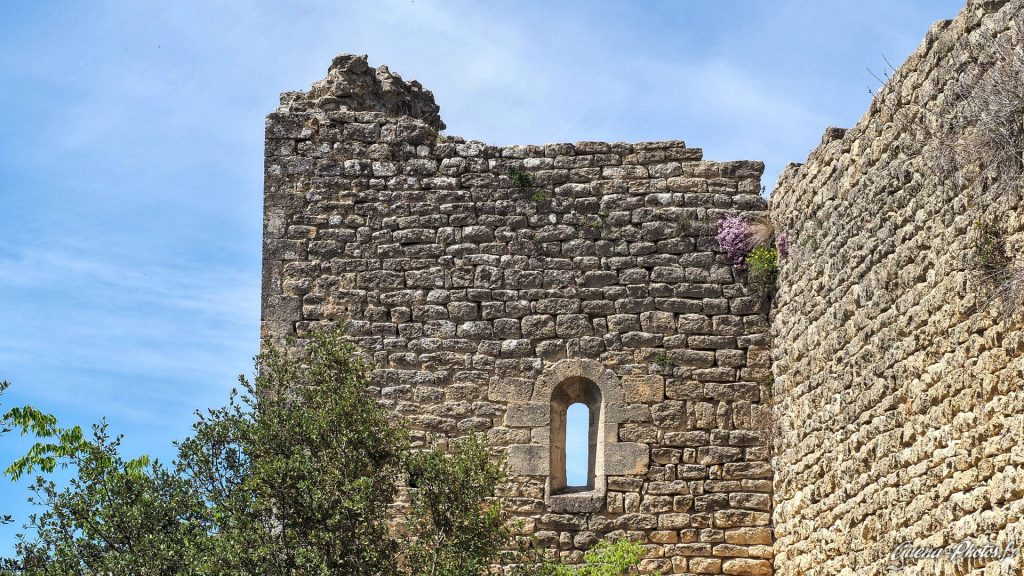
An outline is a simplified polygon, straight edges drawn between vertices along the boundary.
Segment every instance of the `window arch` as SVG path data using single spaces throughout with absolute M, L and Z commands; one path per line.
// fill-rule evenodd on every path
M 553 390 L 551 400 L 551 418 L 552 426 L 550 440 L 551 451 L 550 456 L 551 469 L 550 478 L 550 489 L 553 494 L 577 491 L 594 490 L 599 449 L 599 434 L 602 398 L 600 388 L 591 381 L 580 378 L 575 378 L 561 383 Z M 585 446 L 586 464 L 585 479 L 567 477 L 567 435 L 569 408 L 581 404 L 586 414 L 586 442 Z M 579 454 L 577 460 L 582 460 L 583 454 Z M 585 424 L 579 421 L 578 425 Z

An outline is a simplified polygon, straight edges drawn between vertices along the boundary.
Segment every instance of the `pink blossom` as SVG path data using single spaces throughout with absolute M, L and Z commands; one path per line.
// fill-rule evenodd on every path
M 751 232 L 750 225 L 742 218 L 738 216 L 727 216 L 718 222 L 716 238 L 719 248 L 725 252 L 734 262 L 735 266 L 740 267 L 747 252 Z
M 778 251 L 780 257 L 786 257 L 788 254 L 788 236 L 784 233 L 777 235 L 775 241 L 776 247 Z

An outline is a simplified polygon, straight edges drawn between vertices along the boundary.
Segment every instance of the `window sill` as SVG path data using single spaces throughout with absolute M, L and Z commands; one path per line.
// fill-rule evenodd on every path
M 597 513 L 604 507 L 606 492 L 602 489 L 581 490 L 577 489 L 548 495 L 545 500 L 548 511 L 557 513 L 561 512 L 572 513 Z

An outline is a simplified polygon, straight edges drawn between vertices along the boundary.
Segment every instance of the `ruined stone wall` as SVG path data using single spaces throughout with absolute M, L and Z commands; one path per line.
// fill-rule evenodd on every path
M 341 56 L 309 93 L 285 93 L 280 108 L 267 118 L 263 337 L 305 336 L 320 325 L 346 320 L 351 338 L 374 359 L 373 393 L 410 424 L 418 443 L 480 432 L 509 457 L 511 483 L 502 493 L 529 533 L 573 562 L 598 538 L 615 533 L 641 540 L 649 551 L 642 568 L 667 573 L 770 574 L 771 471 L 765 435 L 754 423 L 764 415 L 770 364 L 767 317 L 761 299 L 749 290 L 713 241 L 713 223 L 726 213 L 763 213 L 759 162 L 708 162 L 681 142 L 555 144 L 499 147 L 438 136 L 443 125 L 430 93 L 382 68 L 370 69 L 364 57 Z M 556 430 L 567 402 L 588 402 L 594 416 L 594 476 L 588 489 L 559 493 Z
M 1021 390 L 1024 344 L 1019 306 L 1006 306 L 998 285 L 978 274 L 977 222 L 997 216 L 1004 224 L 1013 259 L 1021 250 L 1022 209 L 1019 186 L 991 187 L 999 175 L 978 179 L 983 151 L 954 136 L 975 87 L 984 85 L 1000 55 L 998 45 L 1021 47 L 1018 20 L 1024 5 L 1003 0 L 970 2 L 955 21 L 936 23 L 922 44 L 879 93 L 865 116 L 849 131 L 831 129 L 805 164 L 786 169 L 771 197 L 771 215 L 794 247 L 784 263 L 772 323 L 776 410 L 781 426 L 775 485 L 776 572 L 781 575 L 885 574 L 892 550 L 903 540 L 934 548 L 988 536 L 998 545 L 1024 541 L 1020 521 L 1024 508 L 1024 394 Z M 896 574 L 952 572 L 949 563 L 922 561 Z M 1005 573 L 1024 574 L 1020 554 Z M 994 564 L 984 574 L 1000 574 Z

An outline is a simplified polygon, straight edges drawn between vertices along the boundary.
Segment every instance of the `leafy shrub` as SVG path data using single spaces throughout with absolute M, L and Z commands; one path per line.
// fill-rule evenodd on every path
M 151 463 L 144 457 L 126 461 L 119 453 L 120 436 L 110 437 L 105 422 L 94 426 L 91 440 L 82 440 L 68 458 L 77 472 L 65 489 L 41 477 L 31 486 L 32 502 L 44 510 L 30 517 L 29 526 L 35 533 L 32 539 L 21 538 L 16 545 L 20 573 L 28 575 L 104 574 L 121 575 L 172 575 L 189 573 L 210 552 L 210 516 L 201 496 L 191 490 L 187 480 L 155 461 Z
M 170 467 L 144 457 L 127 459 L 120 454 L 120 437 L 110 437 L 105 423 L 94 426 L 91 438 L 58 427 L 53 417 L 25 408 L 15 425 L 54 442 L 41 442 L 14 468 L 21 473 L 68 463 L 75 473 L 65 488 L 39 477 L 33 489 L 40 512 L 30 517 L 30 534 L 19 538 L 15 563 L 24 575 L 108 574 L 114 576 L 153 576 L 249 574 L 272 576 L 316 575 L 475 576 L 486 574 L 499 559 L 531 568 L 528 573 L 555 576 L 617 576 L 634 570 L 645 549 L 626 541 L 600 543 L 584 555 L 585 565 L 566 566 L 513 551 L 500 556 L 512 544 L 505 516 L 493 494 L 503 479 L 500 464 L 492 461 L 482 439 L 471 437 L 455 443 L 451 454 L 438 449 L 410 452 L 407 432 L 366 391 L 366 368 L 338 330 L 317 334 L 305 349 L 268 347 L 257 359 L 256 380 L 241 378 L 242 394 L 232 393 L 226 406 L 199 414 L 191 436 L 179 444 L 178 458 Z M 408 478 L 409 503 L 402 505 L 400 483 Z
M 637 565 L 644 555 L 644 548 L 636 543 L 624 539 L 613 542 L 605 540 L 600 541 L 584 555 L 584 563 L 579 565 L 570 565 L 548 564 L 539 571 L 541 576 L 620 576 L 631 573 L 635 573 Z
M 202 415 L 194 427 L 195 435 L 182 443 L 178 462 L 200 494 L 210 503 L 215 537 L 211 562 L 219 573 L 342 573 L 354 575 L 372 575 L 393 564 L 399 543 L 388 536 L 388 507 L 395 499 L 409 436 L 366 392 L 367 370 L 352 344 L 344 340 L 340 330 L 316 334 L 305 348 L 269 346 L 258 358 L 256 380 L 239 379 L 245 393 L 231 398 L 227 407 Z
M 0 436 L 13 431 L 12 424 L 6 414 L 0 419 Z M 13 522 L 13 517 L 8 514 L 2 514 L 0 517 L 0 525 L 9 524 Z M 8 381 L 0 381 L 0 397 L 2 397 L 10 385 Z M 2 404 L 0 404 L 0 413 L 4 413 L 2 411 Z
M 779 271 L 779 251 L 777 247 L 763 245 L 754 248 L 746 257 L 744 262 L 748 270 L 748 276 L 750 283 L 754 285 L 762 292 L 769 292 L 775 288 Z

